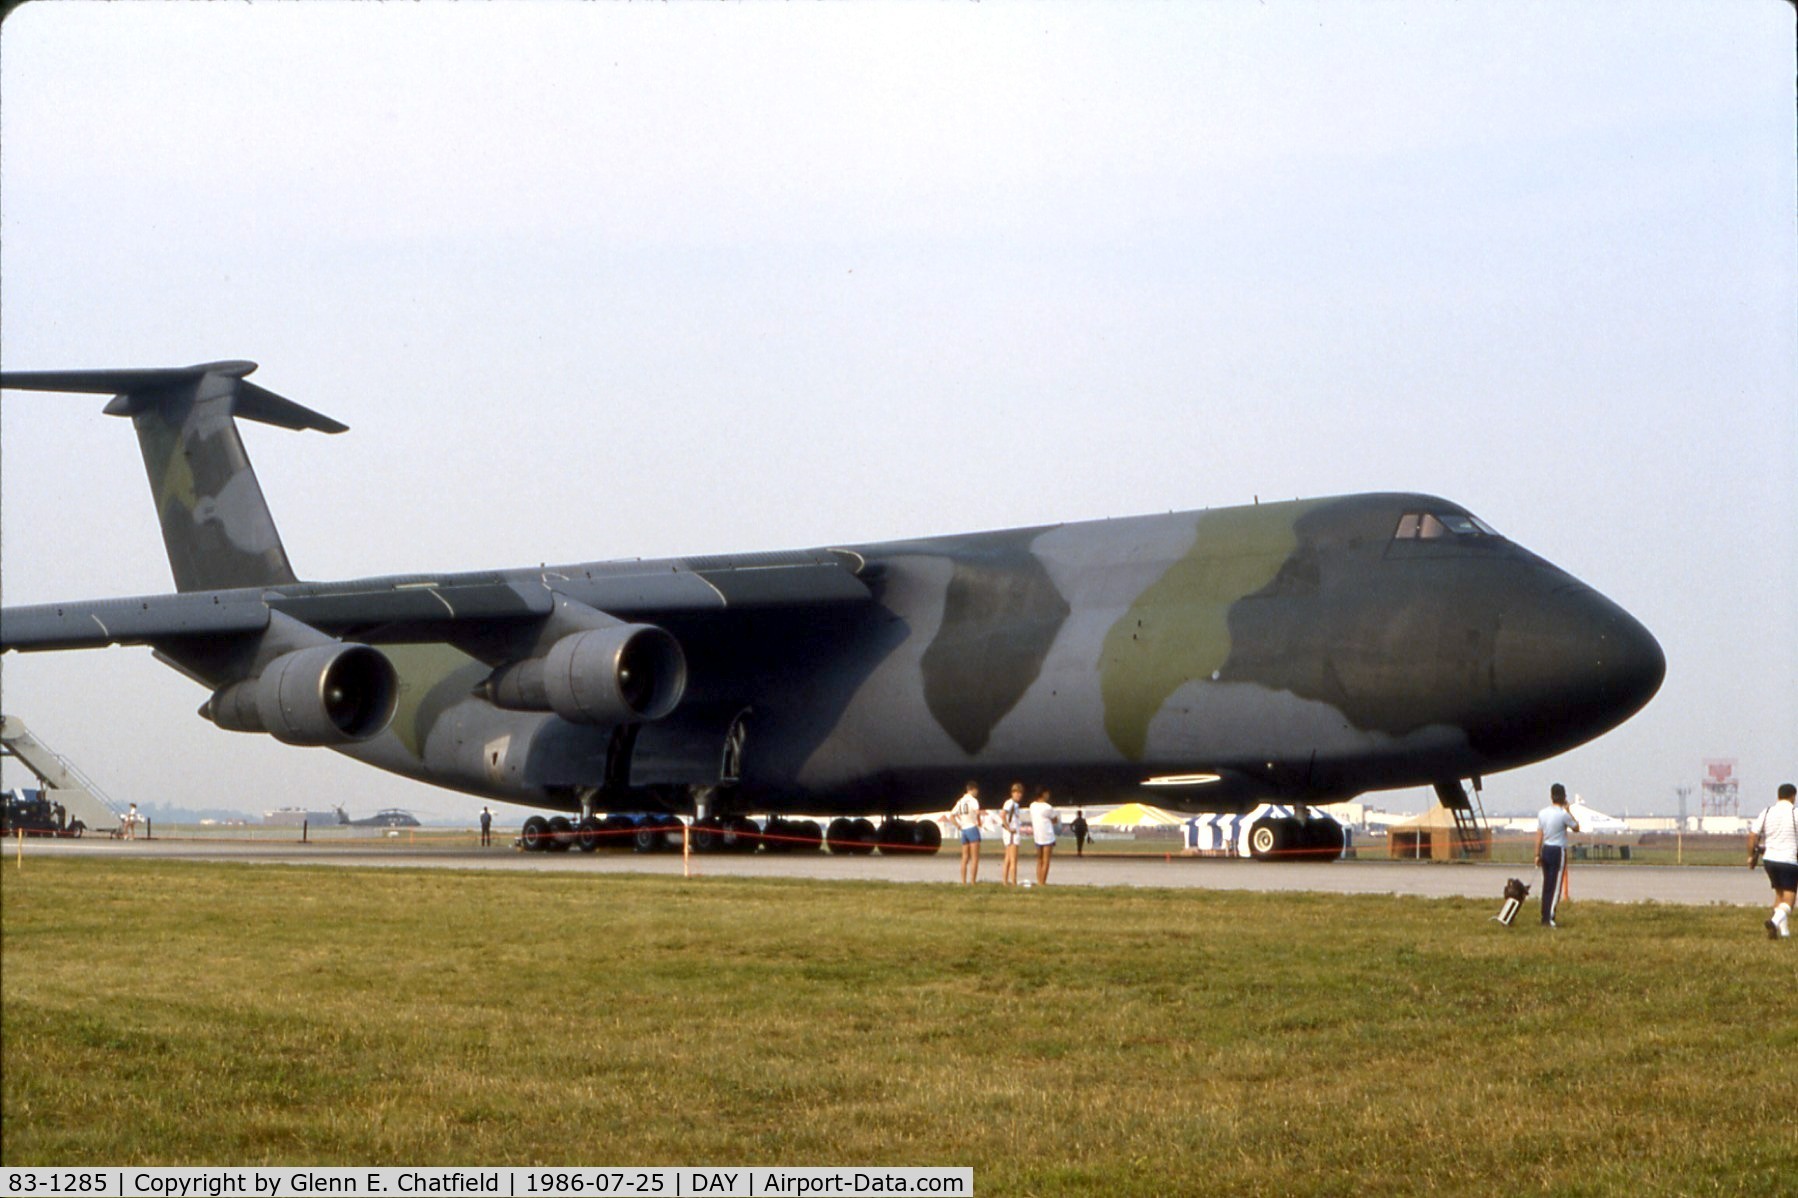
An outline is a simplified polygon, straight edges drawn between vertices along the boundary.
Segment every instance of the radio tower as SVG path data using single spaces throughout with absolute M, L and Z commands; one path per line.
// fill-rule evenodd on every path
M 1701 785 L 1701 816 L 1727 816 L 1734 817 L 1739 815 L 1739 785 L 1736 773 L 1737 759 L 1706 759 L 1704 763 L 1704 775 Z

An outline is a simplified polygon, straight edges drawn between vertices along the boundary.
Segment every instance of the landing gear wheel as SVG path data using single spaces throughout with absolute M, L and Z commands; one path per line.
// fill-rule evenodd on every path
M 719 851 L 723 842 L 723 832 L 719 820 L 713 817 L 709 817 L 691 823 L 689 833 L 693 852 L 708 853 Z
M 914 842 L 920 854 L 935 854 L 940 850 L 942 843 L 942 830 L 933 820 L 921 820 L 914 823 Z
M 824 838 L 822 830 L 816 820 L 789 821 L 785 825 L 788 834 L 791 838 L 790 846 L 794 851 L 807 852 L 817 852 L 822 849 Z
M 624 850 L 631 848 L 635 830 L 635 824 L 628 816 L 613 814 L 605 817 L 600 826 L 600 848 L 612 850 Z
M 1248 838 L 1250 856 L 1256 861 L 1269 861 L 1280 859 L 1289 844 L 1289 831 L 1284 820 L 1262 818 L 1255 821 L 1250 830 Z
M 723 845 L 726 851 L 738 853 L 754 853 L 761 841 L 761 831 L 754 821 L 744 816 L 729 816 L 722 821 L 724 830 Z
M 1306 829 L 1307 858 L 1314 861 L 1327 862 L 1340 858 L 1345 846 L 1343 827 L 1333 819 L 1324 817 L 1310 820 Z
M 582 819 L 576 827 L 576 846 L 582 853 L 592 853 L 601 846 L 601 823 L 590 816 Z
M 544 851 L 548 847 L 549 837 L 549 824 L 542 816 L 530 816 L 523 822 L 519 840 L 521 849 L 528 852 Z
M 572 848 L 576 839 L 573 823 L 564 816 L 555 816 L 548 820 L 549 838 L 546 846 L 550 851 L 565 852 Z
M 895 819 L 888 819 L 879 826 L 876 833 L 877 846 L 882 855 L 898 855 L 912 852 L 915 846 L 915 831 L 911 821 Z

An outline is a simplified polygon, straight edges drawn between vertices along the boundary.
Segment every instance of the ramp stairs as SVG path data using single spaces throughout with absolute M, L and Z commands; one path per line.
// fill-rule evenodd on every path
M 22 720 L 9 715 L 0 716 L 0 756 L 14 758 L 37 778 L 42 788 L 65 807 L 71 820 L 79 819 L 93 832 L 110 832 L 122 826 L 123 818 L 116 804 L 70 761 L 47 746 L 26 728 Z
M 1489 825 L 1483 806 L 1477 778 L 1471 794 L 1459 781 L 1447 783 L 1437 783 L 1434 788 L 1440 802 L 1451 814 L 1455 822 L 1456 854 L 1459 858 L 1484 858 L 1490 855 L 1491 837 Z

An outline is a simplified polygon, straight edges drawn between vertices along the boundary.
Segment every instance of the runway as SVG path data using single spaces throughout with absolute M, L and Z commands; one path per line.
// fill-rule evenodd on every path
M 1540 876 L 1518 864 L 1408 862 L 1376 859 L 1318 863 L 1261 863 L 1245 860 L 1102 854 L 1083 857 L 1056 855 L 1050 884 L 1063 885 L 1488 898 L 1499 904 L 1506 878 L 1516 875 L 1537 888 Z M 409 846 L 381 840 L 316 842 L 159 839 L 151 840 L 24 840 L 23 867 L 43 857 L 232 862 L 248 864 L 490 870 L 597 874 L 681 876 L 684 866 L 680 853 L 524 853 L 507 846 Z M 1765 873 L 1744 868 L 1583 863 L 1572 868 L 1571 900 L 1760 906 L 1771 901 Z M 756 877 L 955 884 L 959 858 L 948 849 L 929 857 L 837 856 L 826 854 L 693 855 L 685 866 L 693 877 Z M 983 855 L 980 884 L 998 885 L 1000 862 L 997 852 Z M 16 868 L 17 841 L 5 844 L 5 868 Z M 1034 865 L 1025 861 L 1021 873 L 1030 875 Z

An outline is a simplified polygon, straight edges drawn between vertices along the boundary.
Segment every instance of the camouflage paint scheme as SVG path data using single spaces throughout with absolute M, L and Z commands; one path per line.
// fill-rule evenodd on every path
M 470 793 L 561 810 L 663 807 L 890 815 L 942 809 L 966 778 L 1050 785 L 1068 803 L 1143 797 L 1180 810 L 1243 810 L 1259 802 L 1326 803 L 1375 789 L 1450 783 L 1543 759 L 1597 736 L 1637 712 L 1658 689 L 1666 664 L 1655 639 L 1620 607 L 1438 497 L 1396 492 L 771 554 L 598 563 L 482 573 L 307 583 L 295 580 L 231 417 L 336 433 L 344 427 L 244 381 L 250 362 L 162 370 L 0 375 L 4 387 L 118 394 L 107 411 L 134 418 L 180 594 L 7 609 L 0 648 L 26 650 L 149 643 L 164 661 L 215 691 L 257 676 L 284 652 L 342 641 L 378 647 L 398 679 L 391 720 L 372 738 L 333 747 L 379 768 Z M 685 694 L 667 717 L 602 726 L 569 721 L 549 710 L 502 710 L 482 687 L 498 668 L 544 654 L 559 609 L 667 630 L 686 656 Z

